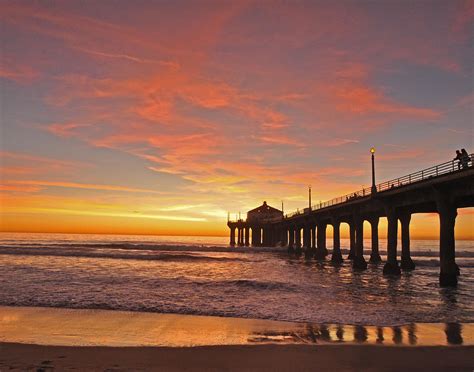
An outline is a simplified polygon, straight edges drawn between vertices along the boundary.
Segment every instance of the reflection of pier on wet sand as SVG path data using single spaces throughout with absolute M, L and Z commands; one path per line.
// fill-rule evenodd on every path
M 444 324 L 438 323 L 415 323 L 407 325 L 390 327 L 390 326 L 381 327 L 356 325 L 316 325 L 308 323 L 304 328 L 299 328 L 289 332 L 270 331 L 262 333 L 256 333 L 248 339 L 250 343 L 266 342 L 299 343 L 313 343 L 317 344 L 340 343 L 375 344 L 389 346 L 423 346 L 446 345 L 474 345 L 474 324 L 470 324 L 448 323 Z M 467 334 L 463 337 L 463 331 Z
M 159 370 L 174 371 L 178 370 L 283 371 L 355 371 L 403 371 L 418 370 L 441 371 L 448 370 L 471 371 L 474 345 L 474 334 L 473 324 L 416 324 L 394 327 L 322 325 L 261 320 L 95 310 L 73 310 L 63 309 L 0 307 L 0 370 Z
M 474 345 L 474 324 L 442 323 L 421 323 L 390 327 L 384 327 L 353 325 L 321 325 L 310 323 L 302 323 L 252 319 L 168 314 L 124 312 L 120 311 L 14 307 L 0 307 L 0 341 L 31 344 L 78 346 L 168 346 L 177 347 L 215 345 L 243 345 L 269 343 L 292 344 L 338 344 L 336 343 L 412 346 L 459 345 Z

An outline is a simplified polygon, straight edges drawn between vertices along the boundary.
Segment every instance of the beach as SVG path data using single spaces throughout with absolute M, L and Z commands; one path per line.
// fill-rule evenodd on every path
M 73 371 L 124 371 L 128 370 L 139 371 L 282 371 L 438 371 L 472 371 L 474 347 L 394 347 L 347 345 L 342 346 L 322 345 L 315 346 L 307 345 L 250 345 L 212 346 L 179 348 L 159 347 L 78 347 L 46 346 L 4 343 L 0 345 L 0 370 L 19 371 Z
M 474 336 L 472 284 L 474 279 L 473 251 L 471 242 L 462 242 L 458 260 L 462 273 L 457 289 L 437 287 L 438 265 L 433 241 L 413 241 L 413 256 L 418 268 L 395 279 L 381 275 L 381 265 L 371 265 L 363 273 L 353 271 L 349 260 L 336 267 L 330 263 L 289 256 L 278 249 L 228 249 L 225 240 L 177 241 L 142 237 L 3 234 L 0 246 L 0 283 L 0 371 L 194 371 L 315 371 L 473 371 Z
M 22 307 L 0 307 L 0 370 L 62 371 L 67 370 L 93 371 L 156 370 L 191 370 L 217 371 L 226 370 L 291 371 L 295 370 L 348 371 L 401 371 L 420 370 L 441 371 L 450 368 L 457 371 L 471 371 L 473 367 L 474 337 L 474 324 L 414 324 L 396 327 L 324 325 L 305 323 L 219 317 L 113 311 Z
M 236 0 L 80 1 L 0 0 L 1 37 L 0 50 L 0 372 L 125 371 L 373 371 L 474 372 L 474 71 L 472 67 L 474 0 L 417 1 L 389 0 L 289 0 L 259 1 Z

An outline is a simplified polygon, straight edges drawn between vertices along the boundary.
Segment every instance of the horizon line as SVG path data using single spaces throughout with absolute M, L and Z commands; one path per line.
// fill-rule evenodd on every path
M 6 231 L 0 230 L 0 233 L 21 234 L 53 234 L 76 235 L 108 235 L 131 236 L 155 236 L 160 237 L 164 236 L 175 237 L 217 237 L 228 238 L 228 234 L 222 235 L 195 234 L 159 234 L 137 233 L 123 233 L 101 232 L 95 232 L 97 233 L 89 232 L 58 232 L 46 231 L 42 232 L 28 231 Z M 415 237 L 410 240 L 437 240 L 439 237 L 426 238 L 422 237 Z M 474 238 L 455 238 L 456 241 L 474 241 Z M 380 236 L 379 240 L 388 240 L 385 238 Z M 349 237 L 340 237 L 343 239 L 349 239 Z M 370 239 L 370 237 L 368 237 L 363 240 Z M 402 239 L 399 236 L 398 240 Z

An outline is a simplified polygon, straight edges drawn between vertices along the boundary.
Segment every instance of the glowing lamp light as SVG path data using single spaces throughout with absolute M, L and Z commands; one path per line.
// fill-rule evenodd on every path
M 375 159 L 374 152 L 375 154 L 375 149 L 373 146 L 370 150 L 371 156 L 372 175 L 372 180 L 371 193 L 375 194 L 377 191 L 377 189 L 375 183 Z

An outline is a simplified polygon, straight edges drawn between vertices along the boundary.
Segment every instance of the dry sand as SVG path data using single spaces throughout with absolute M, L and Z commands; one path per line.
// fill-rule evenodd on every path
M 4 343 L 0 345 L 0 371 L 7 371 L 164 371 L 395 371 L 472 371 L 474 367 L 474 346 L 447 347 L 391 347 L 371 345 L 246 345 L 191 347 L 185 348 L 148 347 L 74 347 L 29 345 Z

